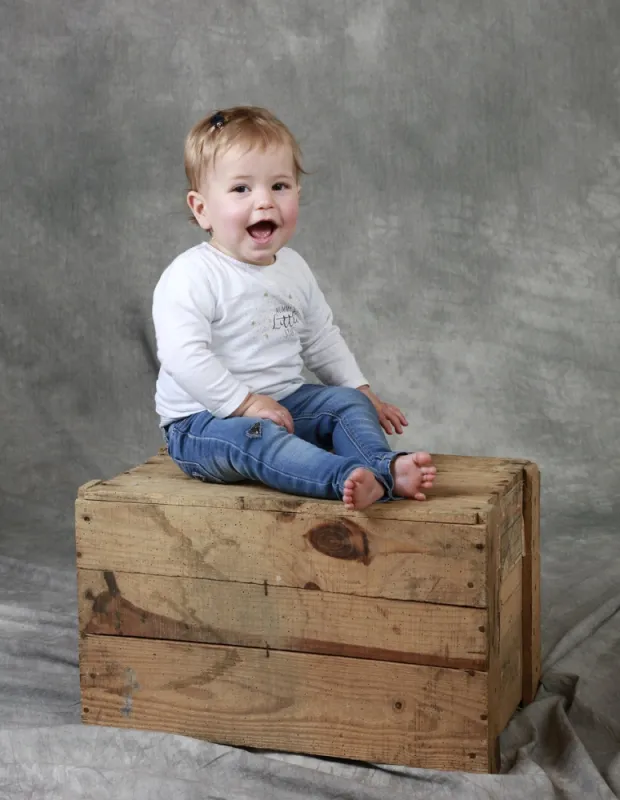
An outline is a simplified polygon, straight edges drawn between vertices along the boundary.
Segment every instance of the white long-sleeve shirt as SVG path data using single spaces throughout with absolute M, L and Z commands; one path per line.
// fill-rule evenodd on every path
M 251 391 L 281 400 L 303 384 L 302 369 L 304 365 L 325 385 L 356 387 L 367 383 L 333 319 L 332 313 L 309 267 L 302 257 L 289 247 L 279 250 L 274 265 L 258 267 L 235 260 L 205 242 L 179 255 L 163 273 L 155 289 L 152 307 L 160 369 L 156 387 L 155 402 L 162 426 L 176 419 L 205 410 L 220 418 L 228 417 L 240 406 Z

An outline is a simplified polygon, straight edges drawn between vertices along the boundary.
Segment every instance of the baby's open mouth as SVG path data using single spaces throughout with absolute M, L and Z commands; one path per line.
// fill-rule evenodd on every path
M 251 237 L 258 242 L 267 242 L 271 237 L 278 226 L 271 220 L 264 220 L 247 227 L 247 230 Z

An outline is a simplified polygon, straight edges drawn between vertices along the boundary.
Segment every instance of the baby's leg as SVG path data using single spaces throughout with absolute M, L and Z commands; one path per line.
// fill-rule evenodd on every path
M 391 450 L 381 426 L 376 412 L 370 400 L 359 390 L 340 387 L 326 387 L 314 385 L 305 385 L 288 397 L 280 401 L 292 414 L 297 435 L 322 447 L 330 448 L 343 457 L 360 459 L 374 472 L 379 474 L 388 487 L 390 496 L 406 497 L 421 500 L 426 499 L 422 490 L 432 487 L 436 473 L 430 454 L 424 452 L 400 453 Z
M 344 499 L 348 508 L 362 509 L 377 501 L 385 494 L 386 488 L 361 459 L 353 455 L 346 457 L 330 453 L 293 435 L 269 420 L 244 417 L 217 419 L 206 411 L 171 424 L 167 432 L 168 452 L 173 459 L 188 475 L 216 483 L 235 483 L 246 479 L 260 482 L 280 491 L 326 499 Z

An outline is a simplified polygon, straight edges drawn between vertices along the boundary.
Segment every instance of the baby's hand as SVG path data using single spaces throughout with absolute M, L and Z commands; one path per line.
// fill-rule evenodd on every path
M 369 398 L 376 410 L 382 427 L 387 434 L 391 435 L 395 432 L 399 434 L 403 433 L 403 426 L 408 426 L 408 422 L 401 410 L 396 406 L 381 401 L 379 397 L 371 391 L 369 386 L 357 387 Z
M 270 420 L 280 426 L 284 427 L 291 435 L 294 431 L 294 425 L 292 417 L 290 413 L 286 408 L 270 397 L 258 394 L 250 394 L 243 403 L 231 416 L 257 417 Z

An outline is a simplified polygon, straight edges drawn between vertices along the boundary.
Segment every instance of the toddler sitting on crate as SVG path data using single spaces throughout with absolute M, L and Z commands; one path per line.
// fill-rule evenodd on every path
M 392 452 L 384 433 L 401 433 L 407 422 L 400 410 L 376 397 L 333 321 L 332 312 L 308 266 L 299 254 L 286 246 L 297 224 L 302 169 L 300 147 L 287 127 L 266 110 L 252 107 L 237 107 L 212 114 L 192 127 L 185 144 L 185 164 L 190 190 L 186 198 L 194 221 L 210 234 L 209 240 L 180 254 L 163 273 L 153 293 L 153 315 L 160 365 L 155 401 L 170 456 L 186 474 L 215 484 L 254 480 L 284 492 L 343 501 L 347 509 L 364 509 L 376 502 L 400 498 L 425 499 L 424 489 L 431 488 L 437 471 L 428 452 Z M 307 384 L 301 375 L 304 364 L 323 384 Z

